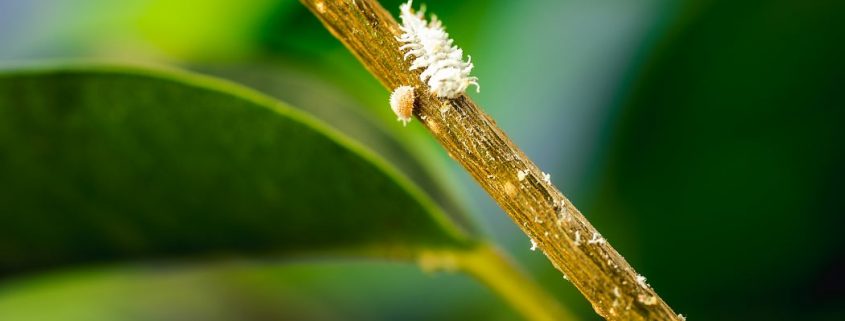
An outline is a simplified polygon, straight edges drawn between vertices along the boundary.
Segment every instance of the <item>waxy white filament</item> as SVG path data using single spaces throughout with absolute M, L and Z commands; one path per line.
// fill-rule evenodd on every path
M 480 90 L 477 77 L 469 75 L 473 67 L 470 56 L 465 63 L 462 59 L 463 51 L 455 45 L 436 16 L 432 15 L 430 23 L 426 21 L 424 15 L 424 7 L 417 12 L 412 12 L 412 0 L 400 6 L 402 24 L 401 29 L 404 33 L 397 39 L 404 44 L 399 49 L 406 52 L 405 59 L 411 56 L 415 57 L 409 70 L 425 68 L 420 77 L 429 87 L 430 92 L 441 98 L 455 98 L 465 91 L 470 85 L 474 85 L 477 91 Z

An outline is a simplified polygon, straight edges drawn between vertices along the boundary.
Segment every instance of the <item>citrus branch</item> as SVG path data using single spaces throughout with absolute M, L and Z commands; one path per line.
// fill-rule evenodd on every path
M 559 271 L 563 273 L 592 304 L 598 314 L 609 320 L 683 320 L 682 316 L 676 314 L 626 261 L 598 232 L 561 192 L 551 184 L 547 175 L 541 171 L 469 97 L 463 94 L 453 99 L 442 99 L 430 94 L 417 71 L 409 71 L 410 63 L 403 58 L 397 38 L 401 33 L 399 26 L 391 15 L 374 0 L 301 0 L 322 22 L 328 30 L 344 44 L 389 91 L 405 84 L 416 88 L 417 99 L 414 114 L 446 150 L 449 156 L 461 164 L 531 239 Z

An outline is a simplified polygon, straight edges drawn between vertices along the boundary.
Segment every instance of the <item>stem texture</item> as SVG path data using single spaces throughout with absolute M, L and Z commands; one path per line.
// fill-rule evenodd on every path
M 461 164 L 532 240 L 558 270 L 564 274 L 591 303 L 597 313 L 608 320 L 682 320 L 626 261 L 596 230 L 562 193 L 552 185 L 545 175 L 465 93 L 454 99 L 440 99 L 429 93 L 426 85 L 420 79 L 420 71 L 409 71 L 410 63 L 404 59 L 397 38 L 402 33 L 395 19 L 374 0 L 301 0 L 322 22 L 329 31 L 343 43 L 388 90 L 404 85 L 415 86 L 417 98 L 414 114 L 446 150 L 449 156 Z

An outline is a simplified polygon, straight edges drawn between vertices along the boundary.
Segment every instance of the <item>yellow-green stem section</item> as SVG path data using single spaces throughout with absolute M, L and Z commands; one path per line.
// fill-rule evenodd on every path
M 524 274 L 512 261 L 496 248 L 489 244 L 481 244 L 465 251 L 446 250 L 423 253 L 420 259 L 420 266 L 425 270 L 457 270 L 467 273 L 485 285 L 506 301 L 527 320 L 534 321 L 572 321 L 577 320 L 571 313 L 564 308 L 535 282 Z

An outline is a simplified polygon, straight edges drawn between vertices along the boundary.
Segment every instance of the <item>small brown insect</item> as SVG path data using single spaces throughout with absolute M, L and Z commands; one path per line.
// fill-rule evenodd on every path
M 414 88 L 410 86 L 400 86 L 393 91 L 390 97 L 390 102 L 391 108 L 398 118 L 403 124 L 405 127 L 412 119 L 415 99 Z

